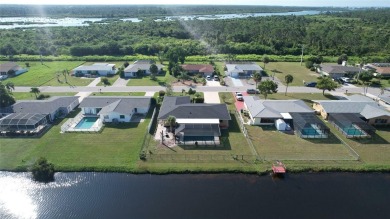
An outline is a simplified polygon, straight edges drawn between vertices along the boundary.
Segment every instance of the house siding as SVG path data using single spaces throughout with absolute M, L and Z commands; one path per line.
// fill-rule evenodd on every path
M 390 125 L 390 117 L 388 116 L 383 116 L 374 118 L 368 120 L 368 124 L 378 126 L 383 126 Z M 388 121 L 385 123 L 376 123 L 374 122 L 378 119 L 383 119 Z
M 111 113 L 103 115 L 100 115 L 100 118 L 105 122 L 113 122 L 113 120 L 116 120 L 120 122 L 130 122 L 131 118 L 133 114 L 127 115 L 120 114 L 115 112 L 111 112 Z M 125 118 L 120 118 L 121 115 L 125 116 L 123 117 Z

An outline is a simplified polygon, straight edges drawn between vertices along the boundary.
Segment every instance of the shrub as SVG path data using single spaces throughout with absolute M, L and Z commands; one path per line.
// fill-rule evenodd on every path
M 50 95 L 46 94 L 39 94 L 37 97 L 38 100 L 42 100 L 50 97 Z
M 188 92 L 189 95 L 192 95 L 196 93 L 196 90 L 193 90 L 191 87 Z
M 306 68 L 311 69 L 313 66 L 314 68 L 314 63 L 311 61 L 306 61 L 305 64 Z
M 142 161 L 146 160 L 146 152 L 145 151 L 141 151 L 139 155 L 140 160 L 144 160 Z
M 164 90 L 160 90 L 159 93 L 159 95 L 160 97 L 165 96 L 166 92 Z
M 105 86 L 110 85 L 110 83 L 108 79 L 109 78 L 104 77 L 100 79 L 102 80 L 101 81 L 104 85 Z
M 43 182 L 47 182 L 54 181 L 54 175 L 55 171 L 54 166 L 53 164 L 48 162 L 46 158 L 42 157 L 40 157 L 34 164 L 32 168 L 32 172 L 33 178 L 35 181 Z
M 204 103 L 204 98 L 202 97 L 195 97 L 197 98 L 193 98 L 193 102 L 196 103 Z

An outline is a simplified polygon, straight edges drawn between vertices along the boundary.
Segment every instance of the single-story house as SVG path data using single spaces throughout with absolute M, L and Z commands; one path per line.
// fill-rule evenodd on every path
M 18 101 L 10 107 L 0 108 L 0 131 L 4 132 L 15 131 L 31 131 L 38 132 L 44 128 L 47 124 L 53 121 L 58 117 L 65 116 L 71 112 L 79 103 L 78 96 L 73 96 L 69 97 L 52 97 L 46 100 L 28 100 Z
M 127 77 L 138 77 L 143 75 L 139 75 L 138 74 L 139 71 L 144 75 L 150 75 L 150 67 L 154 62 L 150 60 L 140 60 L 136 61 L 132 64 L 131 64 L 124 69 L 124 76 Z M 160 64 L 156 64 L 156 65 L 158 68 L 158 72 L 157 74 L 161 73 L 164 66 Z
M 10 62 L 6 63 L 0 64 L 0 76 L 7 76 L 5 77 L 11 76 L 15 76 L 19 75 L 28 71 L 28 70 L 29 69 L 20 67 L 17 63 L 13 62 Z
M 214 68 L 212 65 L 208 64 L 184 64 L 186 65 L 181 65 L 182 69 L 190 74 L 194 75 L 195 74 L 200 74 L 205 77 L 207 76 L 211 76 L 214 72 Z
M 371 63 L 366 65 L 363 67 L 369 70 L 375 71 L 376 74 L 379 74 L 384 77 L 390 77 L 390 63 Z
M 309 107 L 301 100 L 263 100 L 256 96 L 244 96 L 244 105 L 248 112 L 251 121 L 250 122 L 251 125 L 270 125 L 275 124 L 276 120 L 281 119 L 291 123 L 292 118 L 290 113 L 314 113 L 314 111 Z
M 151 97 L 87 97 L 80 103 L 80 107 L 84 116 L 93 116 L 100 117 L 101 121 L 108 122 L 130 122 L 133 115 L 138 114 L 147 114 L 149 110 L 151 102 Z
M 72 70 L 74 75 L 79 77 L 80 76 L 90 77 L 93 76 L 107 76 L 116 74 L 117 71 L 115 67 L 115 64 L 103 63 L 95 63 L 91 65 L 82 65 Z
M 247 63 L 243 64 L 226 64 L 227 72 L 227 76 L 230 76 L 234 78 L 246 77 L 250 77 L 251 74 L 257 73 L 261 73 L 263 70 L 260 66 L 254 63 Z
M 335 114 L 354 114 L 359 116 L 362 120 L 371 125 L 390 125 L 390 112 L 388 111 L 376 102 L 370 99 L 363 97 L 358 97 L 361 95 L 353 95 L 356 97 L 349 97 L 349 100 L 313 100 L 313 107 L 324 119 L 328 119 L 330 115 Z
M 169 116 L 175 117 L 178 125 L 175 130 L 174 134 L 178 138 L 180 142 L 188 142 L 203 141 L 218 142 L 219 145 L 219 136 L 221 136 L 221 131 L 219 130 L 228 128 L 231 118 L 228 110 L 226 104 L 215 104 L 195 103 L 191 103 L 191 100 L 189 96 L 182 96 L 178 97 L 170 96 L 165 96 L 158 115 L 159 124 L 164 124 Z
M 348 76 L 346 77 L 351 77 L 358 73 L 362 70 L 361 69 L 357 67 L 348 66 L 338 65 L 321 65 L 316 71 L 322 75 L 332 77 L 330 78 L 339 79 L 337 78 Z

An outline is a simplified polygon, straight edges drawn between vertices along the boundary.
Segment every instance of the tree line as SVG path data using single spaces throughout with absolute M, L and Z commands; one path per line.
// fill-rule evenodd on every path
M 252 17 L 244 19 L 209 20 L 178 20 L 159 22 L 150 19 L 137 23 L 118 21 L 107 24 L 94 24 L 84 27 L 67 27 L 1 30 L 0 35 L 0 55 L 10 56 L 19 54 L 38 55 L 70 55 L 74 56 L 103 55 L 117 56 L 138 54 L 147 55 L 165 54 L 172 48 L 178 47 L 185 51 L 185 55 L 228 54 L 243 54 L 300 55 L 303 49 L 305 54 L 328 56 L 336 56 L 343 54 L 362 57 L 367 56 L 382 56 L 384 60 L 377 61 L 390 61 L 390 9 L 368 9 L 338 13 L 328 13 L 316 16 L 286 16 Z

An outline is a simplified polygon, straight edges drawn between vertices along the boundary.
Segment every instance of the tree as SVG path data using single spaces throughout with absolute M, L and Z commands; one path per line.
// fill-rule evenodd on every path
M 13 82 L 7 82 L 5 86 L 8 91 L 8 92 L 12 94 L 12 90 L 16 89 L 15 88 Z
M 260 73 L 257 72 L 253 74 L 253 80 L 254 80 L 256 84 L 256 88 L 259 81 L 260 82 L 262 79 L 262 77 Z
M 0 107 L 7 107 L 15 103 L 15 99 L 14 98 L 6 87 L 7 86 L 3 85 L 0 81 Z
M 334 91 L 339 86 L 332 78 L 328 77 L 320 77 L 317 83 L 316 88 L 321 89 L 323 91 L 323 95 L 325 95 L 325 90 L 332 91 Z
M 347 54 L 343 54 L 339 56 L 338 59 L 337 63 L 340 64 L 342 64 L 344 60 L 345 61 L 348 61 L 348 57 Z
M 170 83 L 166 83 L 166 87 L 165 94 L 168 96 L 172 96 L 173 92 L 172 84 Z
M 264 55 L 262 59 L 262 61 L 264 64 L 264 71 L 266 67 L 266 63 L 267 65 L 270 61 L 270 58 L 266 55 Z
M 101 82 L 102 82 L 104 86 L 106 86 L 110 85 L 110 83 L 108 79 L 109 78 L 104 77 L 102 79 L 101 77 Z
M 362 81 L 364 86 L 363 87 L 364 90 L 363 90 L 364 95 L 366 95 L 368 90 L 369 84 L 370 86 L 371 81 L 373 78 L 373 74 L 367 71 L 362 72 L 359 76 L 359 79 Z
M 285 94 L 286 95 L 287 95 L 287 91 L 289 84 L 293 82 L 293 78 L 294 79 L 292 75 L 288 74 L 285 76 L 286 89 Z
M 173 128 L 176 124 L 176 119 L 175 117 L 170 115 L 169 117 L 168 115 L 167 122 L 167 123 L 170 127 L 170 132 L 173 132 Z
M 258 88 L 260 92 L 260 94 L 264 95 L 264 98 L 267 99 L 268 94 L 278 93 L 277 92 L 278 86 L 276 82 L 269 80 L 265 80 L 267 81 L 262 81 L 258 86 Z
M 54 175 L 55 171 L 54 166 L 53 164 L 48 162 L 46 158 L 42 157 L 40 157 L 34 164 L 32 168 L 32 173 L 34 180 L 41 182 L 49 182 L 54 180 Z
M 34 93 L 36 97 L 37 100 L 37 96 L 40 92 L 39 88 L 35 87 L 32 87 L 30 93 Z
M 126 68 L 129 66 L 129 62 L 126 61 L 126 63 L 125 61 L 123 65 L 125 69 Z
M 149 69 L 151 73 L 150 75 L 150 79 L 155 80 L 156 80 L 156 75 L 158 72 L 158 68 L 156 64 L 151 64 L 150 69 Z

